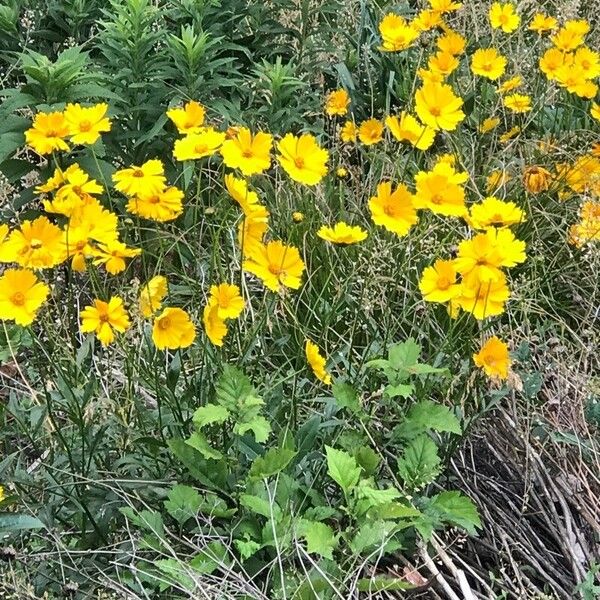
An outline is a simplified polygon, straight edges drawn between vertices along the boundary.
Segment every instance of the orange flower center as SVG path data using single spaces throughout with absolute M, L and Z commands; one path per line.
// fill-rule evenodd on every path
M 430 108 L 430 113 L 435 117 L 439 117 L 441 114 L 441 110 L 439 107 L 435 106 Z
M 445 277 L 440 277 L 437 283 L 437 287 L 441 290 L 446 290 L 450 287 L 451 283 L 450 280 Z
M 100 314 L 98 318 L 101 324 L 102 323 L 109 323 L 109 315 L 106 313 L 102 314 Z
M 436 205 L 439 205 L 443 203 L 443 197 L 441 194 L 437 194 L 437 193 L 433 195 L 431 199 L 431 202 Z
M 205 144 L 197 144 L 194 148 L 194 152 L 198 154 L 203 154 L 207 152 L 208 148 L 209 147 Z
M 40 249 L 43 245 L 42 241 L 36 238 L 32 238 L 30 242 L 30 248 L 34 250 Z
M 132 175 L 133 177 L 140 178 L 144 176 L 144 174 L 143 170 L 138 168 L 139 169 L 135 169 Z
M 394 216 L 395 218 L 395 213 L 394 206 L 389 204 L 384 206 L 383 211 L 386 215 L 393 218 Z
M 296 157 L 294 160 L 294 162 L 295 166 L 299 169 L 303 169 L 305 165 L 305 162 L 303 158 L 301 157 Z
M 20 291 L 12 295 L 11 300 L 13 304 L 19 306 L 23 306 L 25 303 L 25 296 L 22 291 L 21 293 Z
M 76 243 L 75 248 L 77 252 L 82 252 L 85 247 L 87 242 L 84 240 Z
M 84 120 L 80 122 L 79 127 L 80 131 L 83 132 L 87 132 L 91 130 L 92 126 L 91 122 L 88 120 Z
M 277 265 L 275 264 L 270 263 L 268 268 L 269 272 L 273 274 L 278 276 L 285 272 Z
M 251 150 L 249 149 L 247 149 L 242 152 L 242 157 L 248 159 L 253 157 L 253 154 Z
M 158 325 L 159 329 L 164 330 L 162 331 L 169 329 L 171 326 L 171 322 L 169 318 L 167 317 L 162 317 L 164 318 L 158 320 Z
M 148 202 L 151 204 L 158 204 L 160 201 L 160 197 L 156 195 L 155 195 L 148 198 Z
M 82 186 L 73 186 L 73 191 L 76 195 L 81 196 L 83 195 L 83 191 L 81 187 Z

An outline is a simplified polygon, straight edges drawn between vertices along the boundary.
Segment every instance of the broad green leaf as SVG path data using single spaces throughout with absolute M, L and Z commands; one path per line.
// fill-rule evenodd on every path
M 211 489 L 219 489 L 219 485 L 208 476 L 208 470 L 204 471 L 203 467 L 207 466 L 204 457 L 194 448 L 186 444 L 184 440 L 179 438 L 174 438 L 168 441 L 168 445 L 171 451 L 187 468 L 191 475 L 204 485 Z M 211 476 L 214 476 L 214 472 L 211 472 Z
M 371 518 L 376 518 L 384 520 L 403 519 L 408 519 L 412 520 L 415 518 L 420 517 L 422 513 L 418 510 L 412 507 L 396 502 L 391 502 L 389 503 L 380 505 L 375 507 L 368 512 L 368 516 Z
M 315 521 L 309 521 L 305 519 L 301 522 L 300 531 L 300 535 L 306 540 L 308 553 L 314 553 L 328 559 L 333 560 L 333 551 L 337 544 L 337 540 L 331 527 L 323 523 Z
M 199 432 L 195 432 L 184 442 L 188 445 L 197 450 L 207 459 L 212 459 L 217 460 L 221 459 L 223 455 L 218 451 L 212 448 L 203 434 Z
M 354 454 L 359 465 L 363 468 L 364 472 L 367 476 L 373 475 L 376 471 L 379 465 L 381 458 L 382 457 L 368 446 L 362 446 L 357 449 Z
M 413 393 L 415 388 L 413 384 L 404 384 L 400 383 L 400 384 L 386 386 L 385 390 L 385 395 L 391 398 L 396 397 L 409 398 Z
M 275 475 L 285 469 L 296 455 L 296 452 L 288 448 L 277 448 L 275 447 L 268 450 L 264 455 L 257 458 L 253 462 L 249 472 L 249 478 L 254 479 L 264 479 Z
M 248 539 L 244 540 L 234 539 L 234 544 L 239 553 L 243 560 L 245 560 L 249 558 L 257 552 L 261 547 L 261 545 L 255 541 Z
M 191 570 L 185 563 L 176 559 L 170 558 L 168 559 L 159 559 L 154 561 L 153 564 L 161 573 L 160 583 L 162 591 L 173 586 L 182 587 L 189 591 L 194 590 L 195 586 L 194 580 L 189 574 Z
M 227 547 L 222 542 L 216 541 L 208 543 L 199 553 L 188 562 L 189 566 L 199 573 L 207 575 L 212 573 L 219 568 L 227 569 L 231 563 Z
M 209 404 L 199 407 L 194 413 L 193 418 L 193 422 L 200 428 L 210 424 L 225 422 L 230 416 L 230 411 L 223 406 L 216 404 Z
M 177 484 L 168 492 L 168 500 L 165 500 L 163 503 L 168 513 L 181 524 L 197 514 L 202 503 L 202 499 L 196 490 L 189 486 Z
M 448 369 L 444 368 L 438 368 L 426 364 L 418 363 L 413 365 L 406 368 L 405 370 L 409 373 L 413 375 L 439 374 L 447 374 L 449 373 Z
M 408 338 L 405 342 L 394 345 L 389 348 L 388 359 L 393 369 L 400 370 L 407 370 L 407 368 L 416 364 L 421 352 L 421 346 L 415 342 L 414 338 Z
M 248 431 L 252 431 L 256 442 L 258 443 L 262 443 L 266 442 L 271 432 L 271 425 L 264 416 L 256 416 L 250 421 L 243 423 L 239 423 L 234 426 L 234 432 L 239 435 L 243 435 Z
M 400 475 L 408 487 L 413 489 L 417 489 L 433 481 L 440 471 L 440 461 L 436 444 L 433 441 L 428 435 L 422 434 L 413 439 L 406 448 L 402 456 L 398 461 L 398 469 Z
M 365 522 L 359 529 L 350 543 L 350 548 L 354 554 L 361 555 L 366 551 L 370 551 L 385 546 L 389 539 L 397 529 L 397 525 L 393 522 L 389 521 L 375 521 L 373 522 Z
M 325 446 L 327 458 L 328 472 L 331 478 L 341 487 L 345 494 L 352 490 L 357 484 L 359 480 L 361 469 L 354 458 L 346 452 Z
M 472 535 L 476 535 L 476 528 L 482 527 L 480 518 L 476 507 L 472 500 L 458 491 L 446 491 L 432 497 L 430 506 L 435 510 L 440 512 L 444 521 L 463 528 Z
M 415 586 L 402 579 L 383 576 L 378 576 L 368 579 L 367 578 L 359 579 L 357 583 L 357 589 L 361 592 L 372 592 L 395 591 L 409 590 L 415 588 Z
M 131 507 L 122 507 L 118 510 L 125 516 L 135 525 L 141 529 L 149 532 L 161 539 L 164 539 L 164 528 L 162 516 L 158 511 L 150 510 L 145 510 L 137 511 Z
M 217 403 L 229 409 L 232 413 L 247 396 L 253 395 L 256 396 L 252 384 L 247 376 L 239 369 L 230 365 L 225 365 L 223 372 L 215 387 Z
M 277 521 L 281 514 L 281 508 L 275 503 L 271 504 L 266 500 L 257 496 L 249 494 L 243 494 L 240 498 L 240 503 L 254 513 L 267 518 L 273 517 Z
M 37 529 L 45 527 L 42 521 L 35 517 L 23 514 L 7 513 L 0 513 L 0 532 L 7 532 L 31 529 Z
M 369 501 L 370 506 L 376 506 L 388 503 L 400 497 L 401 495 L 399 491 L 392 487 L 385 489 L 379 489 L 366 485 L 360 485 L 357 489 L 357 496 Z
M 412 406 L 406 415 L 406 419 L 410 421 L 423 430 L 430 429 L 439 432 L 449 432 L 457 434 L 461 433 L 460 422 L 451 410 L 447 407 L 441 404 L 437 404 L 430 400 L 424 400 Z
M 340 408 L 346 408 L 354 413 L 359 412 L 361 408 L 358 394 L 354 388 L 350 384 L 343 382 L 336 382 L 332 385 L 332 391 L 336 404 Z

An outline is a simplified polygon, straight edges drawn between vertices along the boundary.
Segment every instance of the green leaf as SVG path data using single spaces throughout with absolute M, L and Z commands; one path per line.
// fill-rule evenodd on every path
M 183 485 L 176 485 L 168 492 L 168 499 L 163 502 L 165 508 L 170 515 L 181 524 L 197 514 L 202 503 L 202 499 L 197 491 L 189 486 Z
M 380 455 L 367 446 L 362 446 L 357 449 L 354 454 L 358 463 L 363 469 L 366 475 L 369 476 L 373 475 L 377 469 L 381 459 Z
M 407 370 L 407 368 L 416 364 L 421 352 L 421 346 L 415 342 L 414 338 L 408 338 L 405 342 L 394 345 L 389 348 L 388 359 L 391 366 L 397 370 Z
M 383 576 L 378 576 L 368 579 L 367 578 L 359 579 L 357 583 L 357 587 L 360 592 L 372 592 L 395 591 L 409 590 L 415 588 L 415 586 L 402 579 Z
M 337 545 L 337 540 L 331 527 L 323 523 L 315 521 L 310 521 L 303 519 L 300 528 L 300 535 L 306 540 L 308 553 L 314 553 L 328 559 L 333 560 L 333 551 Z
M 233 412 L 239 404 L 249 396 L 252 395 L 256 396 L 252 384 L 247 376 L 240 370 L 230 365 L 225 365 L 223 373 L 217 382 L 215 389 L 217 402 L 228 409 Z
M 206 466 L 206 462 L 202 455 L 194 448 L 186 444 L 184 440 L 179 438 L 174 438 L 168 441 L 168 445 L 171 451 L 187 468 L 191 475 L 201 483 L 211 489 L 219 489 L 219 486 L 208 476 L 208 472 L 201 469 Z
M 164 528 L 162 516 L 158 511 L 150 510 L 142 510 L 138 512 L 131 507 L 122 507 L 118 510 L 125 516 L 135 525 L 141 529 L 151 533 L 160 539 L 164 539 Z
M 31 529 L 37 529 L 45 527 L 44 523 L 37 518 L 32 516 L 12 513 L 0 513 L 0 532 L 4 533 L 7 532 Z
M 262 443 L 266 442 L 271 432 L 271 425 L 264 416 L 257 416 L 247 422 L 243 423 L 239 423 L 234 426 L 234 434 L 243 435 L 248 431 L 252 431 L 256 442 L 258 443 Z
M 476 535 L 476 528 L 482 527 L 480 518 L 476 507 L 472 500 L 458 491 L 447 491 L 434 496 L 431 500 L 430 507 L 442 514 L 443 520 L 453 525 L 464 528 L 470 535 Z
M 385 395 L 390 398 L 395 397 L 399 397 L 406 398 L 410 397 L 413 393 L 415 388 L 413 384 L 399 384 L 386 386 L 385 390 Z
M 329 476 L 341 487 L 345 494 L 352 490 L 357 484 L 360 477 L 361 469 L 354 458 L 349 454 L 343 451 L 335 449 L 329 446 L 325 446 L 327 458 L 328 472 Z
M 412 520 L 423 515 L 420 511 L 412 507 L 396 502 L 392 502 L 380 505 L 375 507 L 368 512 L 368 517 L 385 520 L 402 519 L 408 519 Z
M 215 404 L 209 404 L 199 407 L 194 413 L 193 418 L 193 422 L 200 428 L 210 424 L 225 422 L 230 416 L 230 411 L 223 406 Z
M 382 547 L 386 545 L 390 537 L 394 534 L 397 529 L 397 525 L 393 522 L 389 521 L 375 521 L 373 522 L 365 522 L 359 529 L 349 545 L 354 554 L 360 555 L 367 551 Z
M 357 391 L 349 384 L 344 382 L 336 382 L 332 385 L 332 391 L 336 404 L 340 408 L 346 408 L 353 413 L 360 412 L 361 408 Z
M 254 513 L 270 519 L 272 517 L 277 521 L 281 515 L 281 508 L 275 503 L 271 504 L 266 500 L 255 495 L 245 494 L 240 496 L 240 503 Z
M 208 543 L 198 554 L 189 561 L 189 566 L 199 573 L 209 575 L 219 568 L 227 568 L 231 563 L 227 547 L 221 542 L 217 541 L 213 541 Z
M 203 434 L 199 432 L 195 432 L 184 442 L 188 445 L 197 450 L 207 459 L 212 459 L 217 460 L 221 459 L 223 455 L 218 451 L 212 448 Z
M 167 559 L 160 559 L 153 561 L 153 565 L 161 572 L 161 590 L 163 591 L 168 587 L 176 586 L 181 587 L 191 592 L 195 587 L 194 579 L 190 575 L 190 570 L 184 562 L 173 558 Z
M 243 540 L 235 539 L 234 544 L 240 555 L 243 560 L 245 560 L 249 558 L 257 552 L 261 547 L 261 545 L 255 541 L 249 539 Z
M 440 461 L 436 444 L 433 441 L 428 435 L 422 434 L 413 439 L 406 448 L 402 456 L 398 461 L 398 469 L 400 475 L 408 487 L 413 489 L 417 489 L 433 481 L 440 471 Z
M 274 475 L 284 470 L 296 455 L 295 451 L 288 448 L 279 448 L 275 447 L 269 449 L 264 455 L 255 459 L 250 469 L 249 474 L 249 479 L 265 479 Z
M 457 434 L 461 434 L 461 428 L 459 420 L 449 408 L 441 404 L 437 404 L 430 400 L 424 400 L 412 406 L 406 415 L 406 419 L 410 421 L 423 430 L 430 429 L 439 432 L 449 432 Z

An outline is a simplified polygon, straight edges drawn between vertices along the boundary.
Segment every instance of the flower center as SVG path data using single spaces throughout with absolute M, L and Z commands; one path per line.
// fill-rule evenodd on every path
M 75 248 L 77 252 L 82 252 L 85 247 L 87 242 L 85 241 L 80 241 L 76 243 Z
M 242 152 L 242 157 L 248 159 L 253 157 L 253 154 L 251 150 L 249 149 L 247 149 Z
M 270 273 L 271 273 L 278 276 L 285 272 L 277 265 L 275 264 L 269 264 L 268 268 Z
M 301 157 L 297 157 L 294 159 L 294 163 L 297 168 L 300 169 L 304 168 L 305 164 L 304 159 Z
M 439 205 L 443 203 L 443 196 L 440 194 L 434 194 L 431 199 L 431 202 L 436 205 Z
M 438 280 L 437 287 L 441 290 L 446 290 L 450 287 L 451 283 L 446 277 L 440 277 Z
M 160 197 L 156 195 L 155 195 L 148 198 L 148 202 L 151 204 L 158 204 L 160 201 Z
M 19 306 L 23 306 L 25 303 L 25 296 L 22 291 L 21 293 L 20 291 L 12 295 L 11 300 L 13 304 Z
M 143 170 L 138 168 L 139 169 L 135 169 L 132 175 L 134 176 L 132 177 L 140 178 L 144 176 L 144 174 Z
M 91 122 L 88 120 L 84 120 L 80 122 L 79 127 L 80 131 L 85 132 L 91 131 L 90 130 L 92 126 Z
M 101 324 L 102 323 L 109 323 L 109 315 L 106 313 L 102 314 L 100 314 L 98 318 Z
M 199 154 L 203 154 L 207 152 L 208 148 L 209 147 L 205 144 L 197 144 L 194 148 L 195 153 Z
M 430 113 L 435 117 L 439 117 L 441 114 L 441 110 L 439 107 L 435 106 L 430 108 Z
M 164 317 L 158 321 L 158 325 L 159 329 L 164 330 L 162 331 L 169 329 L 171 326 L 171 322 L 169 318 L 168 317 Z
M 30 244 L 31 249 L 35 250 L 40 249 L 43 245 L 42 241 L 36 238 L 32 238 L 34 239 L 31 239 Z

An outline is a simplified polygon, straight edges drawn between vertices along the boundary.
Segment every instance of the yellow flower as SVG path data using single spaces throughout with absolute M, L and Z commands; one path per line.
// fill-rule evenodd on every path
M 553 17 L 545 15 L 542 13 L 536 13 L 533 18 L 528 28 L 529 30 L 534 31 L 540 35 L 547 31 L 550 31 L 556 28 L 558 24 L 557 19 Z
M 42 216 L 32 221 L 24 221 L 20 229 L 13 230 L 0 248 L 0 262 L 15 262 L 22 267 L 37 269 L 50 268 L 55 266 L 64 260 L 62 243 L 63 235 L 62 230 L 50 222 L 46 217 Z
M 421 279 L 419 283 L 419 288 L 425 300 L 429 302 L 434 302 L 443 303 L 448 302 L 460 294 L 460 286 L 457 282 L 457 274 L 452 260 L 435 260 L 434 265 L 426 268 L 423 272 Z
M 444 83 L 445 77 L 441 72 L 434 71 L 427 69 L 421 68 L 417 70 L 417 76 L 422 80 L 423 84 L 437 83 L 436 84 Z
M 303 213 L 299 211 L 296 211 L 292 213 L 292 219 L 294 222 L 295 223 L 301 223 L 304 219 L 305 218 Z
M 98 248 L 93 251 L 95 256 L 94 265 L 103 265 L 109 274 L 115 275 L 125 270 L 126 266 L 125 258 L 132 258 L 141 254 L 141 249 L 129 248 L 121 242 L 116 240 L 105 243 L 99 244 Z
M 465 118 L 465 114 L 461 109 L 463 102 L 461 98 L 455 95 L 452 89 L 449 85 L 437 83 L 425 83 L 422 87 L 417 90 L 415 97 L 415 108 L 418 116 L 422 122 L 435 130 L 443 129 L 449 131 L 455 130 L 459 123 Z
M 306 185 L 316 185 L 327 174 L 328 169 L 326 164 L 329 156 L 328 151 L 319 146 L 315 137 L 310 134 L 303 134 L 299 137 L 289 133 L 276 145 L 279 152 L 278 159 L 280 164 L 286 172 L 293 180 Z
M 166 113 L 168 117 L 175 125 L 180 134 L 198 133 L 202 129 L 205 118 L 205 109 L 202 105 L 195 101 L 189 101 L 182 107 L 170 108 Z
M 500 200 L 492 196 L 485 198 L 482 202 L 475 204 L 470 207 L 470 214 L 467 220 L 468 224 L 474 229 L 481 230 L 485 230 L 491 227 L 508 227 L 519 224 L 526 221 L 524 213 L 514 202 L 509 202 Z
M 509 174 L 504 170 L 494 170 L 487 176 L 486 181 L 486 190 L 489 195 L 495 192 L 507 183 L 511 178 Z
M 501 314 L 505 311 L 505 304 L 511 295 L 507 285 L 505 276 L 501 273 L 501 277 L 497 281 L 481 282 L 474 278 L 462 282 L 461 287 L 461 294 L 452 300 L 458 307 L 472 314 L 476 319 L 481 320 L 493 316 L 497 316 Z
M 348 93 L 343 89 L 339 89 L 329 93 L 326 99 L 325 106 L 325 111 L 327 115 L 332 116 L 338 115 L 343 116 L 347 114 L 350 100 Z
M 574 56 L 574 65 L 580 69 L 584 78 L 589 80 L 597 78 L 600 74 L 600 54 L 585 46 L 584 46 L 577 49 Z
M 268 227 L 267 216 L 257 210 L 249 215 L 247 215 L 239 225 L 238 230 L 238 241 L 240 245 L 242 256 L 246 257 L 251 254 L 260 253 L 263 245 L 263 239 Z M 268 214 L 265 208 L 264 213 Z
M 45 283 L 39 282 L 35 274 L 29 270 L 21 269 L 6 269 L 0 278 L 0 320 L 13 320 L 17 324 L 23 326 L 29 325 L 35 320 L 38 311 L 49 295 L 49 288 Z
M 152 339 L 155 345 L 160 350 L 169 349 L 188 348 L 193 342 L 196 335 L 195 328 L 188 313 L 180 308 L 167 307 L 154 319 L 152 331 Z
M 428 59 L 428 69 L 433 72 L 441 74 L 444 78 L 451 74 L 459 65 L 459 60 L 454 55 L 447 52 L 439 51 Z
M 452 30 L 448 30 L 445 34 L 437 38 L 436 43 L 440 51 L 456 56 L 460 55 L 465 52 L 466 41 L 464 37 Z
M 69 224 L 65 229 L 63 240 L 64 255 L 67 260 L 71 260 L 71 268 L 77 272 L 83 272 L 87 269 L 86 259 L 94 255 L 94 249 L 91 243 L 88 230 L 84 228 L 71 227 Z
M 367 238 L 367 232 L 358 226 L 351 226 L 343 222 L 338 222 L 332 227 L 323 226 L 317 231 L 317 236 L 326 241 L 336 244 L 343 244 L 348 245 L 357 243 Z
M 97 299 L 94 300 L 93 305 L 86 306 L 81 312 L 81 329 L 82 333 L 94 332 L 102 345 L 106 346 L 112 343 L 115 338 L 115 331 L 121 333 L 125 332 L 130 326 L 129 318 L 124 308 L 122 299 L 118 297 L 111 297 L 108 303 Z
M 331 385 L 331 376 L 326 369 L 326 360 L 320 353 L 318 346 L 308 339 L 305 345 L 305 350 L 306 358 L 315 376 L 326 385 Z
M 249 190 L 247 183 L 244 179 L 237 178 L 231 174 L 227 174 L 224 178 L 226 188 L 229 194 L 239 205 L 246 216 L 256 219 L 262 218 L 265 222 L 268 218 L 269 214 L 268 210 L 260 203 L 256 192 Z
M 523 81 L 521 76 L 517 75 L 503 82 L 498 88 L 498 93 L 503 94 L 518 88 L 523 85 Z
M 179 161 L 195 160 L 214 155 L 221 147 L 226 137 L 225 133 L 217 131 L 213 128 L 207 128 L 198 133 L 190 133 L 183 138 L 175 141 L 173 156 Z
M 505 68 L 508 60 L 503 56 L 494 48 L 480 48 L 473 54 L 471 62 L 471 69 L 473 73 L 492 80 L 496 80 L 504 74 Z
M 557 31 L 557 33 L 550 38 L 551 41 L 558 50 L 564 52 L 570 52 L 576 49 L 584 43 L 586 34 L 589 32 L 590 26 L 587 21 L 581 20 L 570 20 L 565 23 L 562 28 Z
M 525 113 L 531 111 L 532 107 L 531 102 L 531 97 L 527 95 L 517 94 L 513 94 L 504 97 L 504 106 L 513 112 L 518 113 Z
M 600 121 L 600 105 L 599 103 L 593 102 L 591 105 L 590 109 L 590 113 L 592 117 L 598 121 Z
M 459 10 L 463 6 L 461 2 L 456 2 L 453 0 L 428 0 L 432 11 L 443 14 Z
M 473 354 L 473 359 L 476 366 L 483 369 L 486 374 L 492 378 L 507 379 L 511 361 L 507 344 L 501 341 L 497 336 L 493 336 L 485 342 L 478 353 Z
M 183 211 L 182 201 L 184 192 L 175 187 L 171 186 L 166 188 L 158 193 L 148 194 L 142 193 L 129 199 L 126 207 L 128 211 L 141 217 L 159 222 L 166 222 L 177 218 Z
M 78 164 L 70 165 L 64 172 L 59 168 L 55 168 L 52 176 L 48 178 L 44 184 L 39 185 L 34 188 L 34 192 L 37 194 L 53 192 L 61 186 L 65 181 L 68 173 L 78 171 L 84 172 L 80 168 Z
M 272 146 L 272 137 L 269 133 L 259 132 L 253 135 L 248 128 L 242 127 L 236 133 L 236 135 L 224 141 L 220 150 L 225 165 L 233 169 L 239 168 L 242 173 L 247 176 L 263 172 L 270 167 L 271 161 L 270 154 Z
M 53 112 L 49 113 L 37 113 L 34 118 L 33 123 L 31 128 L 25 131 L 25 139 L 27 144 L 34 149 L 37 153 L 42 155 L 49 154 L 56 150 L 69 150 L 69 146 L 64 140 L 69 134 L 69 128 L 63 113 L 61 112 Z
M 548 79 L 555 80 L 561 68 L 567 66 L 567 67 L 573 64 L 573 55 L 564 53 L 556 48 L 550 48 L 542 56 L 539 61 L 540 70 L 545 74 Z
M 150 318 L 160 309 L 162 302 L 166 296 L 168 291 L 168 284 L 167 279 L 163 276 L 158 275 L 151 278 L 149 281 L 142 285 L 139 297 L 139 305 L 140 313 L 146 318 Z
M 158 159 L 147 160 L 142 166 L 134 166 L 116 171 L 112 176 L 112 179 L 115 184 L 115 189 L 130 197 L 136 196 L 140 194 L 158 194 L 163 190 L 166 184 L 166 179 L 164 175 L 164 168 L 162 162 Z
M 85 204 L 71 215 L 69 222 L 69 230 L 76 228 L 85 232 L 89 238 L 102 243 L 107 243 L 118 240 L 117 226 L 118 222 L 117 216 L 113 213 L 103 208 L 101 204 L 94 198 L 92 201 Z
M 0 502 L 1 502 L 6 498 L 4 488 L 3 486 L 0 486 Z
M 407 23 L 405 19 L 393 13 L 387 13 L 379 24 L 379 30 L 383 41 L 382 45 L 379 49 L 384 52 L 395 52 L 404 50 L 411 46 L 419 37 L 419 31 L 414 27 Z
M 440 27 L 444 25 L 441 12 L 433 10 L 422 10 L 412 21 L 411 25 L 416 31 L 421 32 L 429 31 L 437 27 Z
M 506 3 L 494 2 L 489 11 L 489 17 L 491 26 L 495 29 L 500 29 L 506 33 L 510 33 L 516 30 L 520 24 L 520 16 L 516 13 L 515 8 L 511 3 Z
M 413 197 L 406 186 L 401 183 L 392 193 L 392 186 L 391 182 L 381 182 L 377 188 L 377 195 L 369 199 L 369 208 L 374 223 L 401 237 L 406 235 L 415 223 L 419 221 L 413 201 Z
M 437 214 L 459 217 L 466 214 L 465 195 L 463 185 L 469 177 L 466 173 L 456 171 L 454 167 L 445 162 L 439 161 L 431 171 L 419 171 L 415 177 L 416 189 L 414 199 L 414 204 L 417 209 L 429 209 Z
M 402 112 L 399 117 L 393 116 L 387 116 L 385 123 L 395 139 L 399 141 L 407 141 L 416 148 L 422 150 L 427 150 L 434 142 L 436 133 L 432 128 L 421 124 L 417 119 L 408 113 Z
M 548 190 L 552 182 L 553 176 L 548 170 L 540 166 L 534 166 L 536 165 L 525 168 L 523 172 L 522 179 L 525 189 L 532 194 L 538 194 Z
M 62 175 L 63 179 L 62 183 L 51 201 L 44 201 L 44 209 L 48 212 L 61 214 L 70 217 L 78 210 L 90 202 L 90 196 L 101 194 L 104 188 L 99 184 L 75 164 L 68 168 Z
M 501 135 L 499 137 L 500 142 L 505 143 L 509 141 L 515 137 L 521 132 L 521 128 L 518 126 L 514 126 L 514 127 L 507 131 Z
M 490 117 L 481 122 L 478 127 L 478 131 L 483 134 L 491 131 L 497 127 L 500 123 L 500 119 L 496 117 Z
M 243 269 L 253 274 L 262 280 L 265 286 L 276 293 L 284 286 L 293 289 L 300 289 L 301 281 L 305 266 L 296 247 L 284 245 L 281 241 L 272 241 L 252 249 L 243 264 Z
M 88 107 L 82 107 L 78 104 L 67 104 L 64 113 L 64 115 L 71 138 L 72 143 L 77 144 L 94 144 L 100 137 L 101 133 L 110 131 L 111 127 L 111 122 L 106 116 L 108 109 L 107 103 L 101 103 Z
M 348 173 L 347 169 L 344 167 L 338 167 L 335 173 L 338 178 L 342 179 L 346 177 L 347 177 Z
M 245 306 L 245 302 L 240 293 L 240 288 L 236 285 L 225 283 L 211 286 L 210 291 L 209 304 L 217 306 L 217 314 L 220 319 L 237 319 L 242 313 Z
M 362 122 L 359 127 L 358 134 L 359 140 L 365 145 L 373 145 L 379 142 L 383 139 L 383 126 L 382 122 L 375 118 L 371 118 Z
M 206 334 L 212 344 L 216 346 L 221 347 L 228 330 L 224 320 L 218 317 L 218 306 L 215 304 L 211 305 L 210 303 L 205 306 L 203 313 L 203 323 Z
M 346 121 L 342 127 L 340 134 L 340 139 L 345 143 L 352 143 L 356 142 L 358 134 L 358 129 L 355 124 L 351 121 Z

